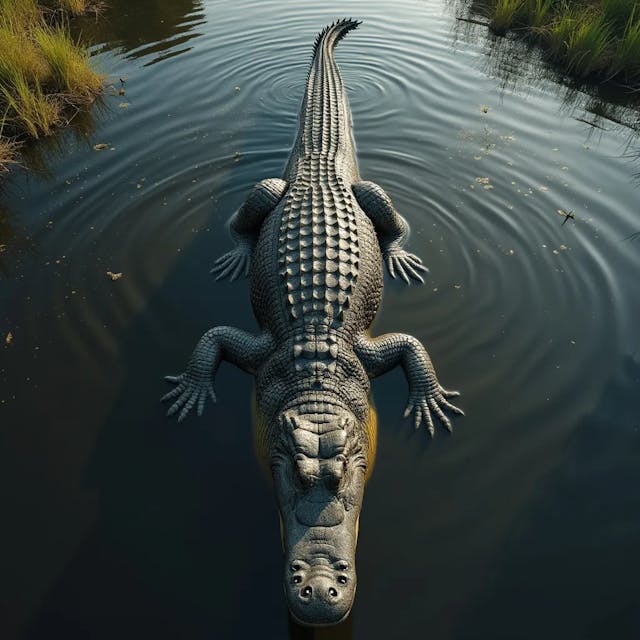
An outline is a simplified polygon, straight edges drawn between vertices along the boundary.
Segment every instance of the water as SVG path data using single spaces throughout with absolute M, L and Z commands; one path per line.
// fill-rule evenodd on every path
M 374 332 L 401 331 L 419 336 L 433 356 L 442 384 L 461 389 L 465 416 L 451 438 L 441 429 L 432 442 L 401 419 L 407 387 L 398 371 L 373 383 L 380 425 L 377 467 L 365 495 L 358 554 L 359 587 L 353 614 L 343 626 L 315 634 L 327 638 L 640 638 L 640 466 L 640 341 L 638 337 L 640 242 L 627 237 L 639 230 L 637 145 L 632 128 L 606 117 L 633 123 L 635 112 L 546 77 L 534 55 L 520 44 L 493 46 L 483 28 L 455 21 L 455 7 L 443 1 L 386 3 L 377 0 L 321 3 L 146 1 L 111 0 L 106 17 L 81 25 L 114 87 L 84 126 L 36 149 L 31 160 L 40 170 L 16 174 L 6 186 L 0 218 L 0 393 L 2 517 L 0 616 L 5 638 L 169 638 L 314 637 L 289 623 L 280 584 L 281 560 L 275 502 L 251 451 L 249 378 L 225 364 L 217 377 L 218 405 L 178 427 L 164 417 L 162 375 L 181 371 L 200 334 L 213 325 L 227 324 L 254 329 L 246 284 L 215 283 L 207 273 L 216 257 L 231 247 L 224 223 L 256 181 L 280 174 L 291 144 L 314 34 L 335 17 L 354 16 L 366 22 L 338 48 L 337 56 L 352 106 L 362 176 L 384 185 L 411 226 L 410 249 L 423 257 L 431 271 L 426 286 L 407 288 L 389 280 Z M 559 209 L 575 215 L 564 225 Z M 105 272 L 123 273 L 112 282 Z

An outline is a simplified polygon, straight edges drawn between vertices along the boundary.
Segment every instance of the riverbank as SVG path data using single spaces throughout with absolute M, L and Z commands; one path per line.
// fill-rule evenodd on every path
M 470 12 L 482 15 L 489 19 L 489 27 L 495 34 L 504 35 L 510 31 L 516 32 L 541 45 L 545 50 L 548 58 L 565 72 L 578 78 L 593 77 L 598 80 L 614 81 L 633 87 L 640 87 L 640 2 L 636 0 L 592 0 L 585 2 L 574 0 L 488 0 L 482 3 L 471 2 Z
M 6 172 L 9 166 L 18 160 L 19 148 L 24 141 L 50 135 L 56 128 L 68 125 L 78 111 L 90 105 L 101 90 L 104 77 L 91 67 L 87 50 L 70 35 L 67 21 L 70 16 L 79 15 L 96 6 L 86 0 L 50 0 L 44 3 L 33 0 L 0 0 L 0 108 L 2 115 L 0 122 L 0 173 Z

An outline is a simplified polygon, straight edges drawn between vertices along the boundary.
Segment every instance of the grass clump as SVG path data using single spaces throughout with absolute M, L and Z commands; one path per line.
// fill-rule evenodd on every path
M 640 0 L 486 0 L 484 11 L 490 19 L 490 28 L 499 35 L 504 35 L 508 30 L 515 29 L 543 45 L 551 58 L 566 72 L 580 78 L 592 76 L 608 80 L 614 78 L 635 86 L 640 85 Z
M 499 35 L 504 35 L 512 26 L 522 5 L 522 0 L 496 0 L 490 24 L 492 30 Z
M 78 14 L 87 9 L 87 0 L 55 0 L 42 7 L 36 0 L 0 0 L 0 110 L 3 114 L 0 145 L 15 150 L 15 139 L 34 138 L 50 135 L 57 126 L 65 123 L 64 113 L 91 103 L 102 87 L 103 77 L 92 68 L 86 50 L 72 38 L 66 25 L 60 18 L 62 10 Z M 0 167 L 7 166 L 2 161 L 3 154 L 0 150 Z
M 73 15 L 80 15 L 84 13 L 88 10 L 89 6 L 89 2 L 86 0 L 58 0 L 57 4 L 61 10 L 65 11 Z

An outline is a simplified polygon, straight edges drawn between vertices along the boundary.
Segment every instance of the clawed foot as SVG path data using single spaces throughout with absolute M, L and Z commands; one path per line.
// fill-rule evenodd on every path
M 182 421 L 193 407 L 197 405 L 197 412 L 198 416 L 202 415 L 207 395 L 215 404 L 216 398 L 213 388 L 213 382 L 209 374 L 195 373 L 188 371 L 177 376 L 165 376 L 165 380 L 176 385 L 175 387 L 161 398 L 162 403 L 177 398 L 170 407 L 167 413 L 168 416 L 172 416 L 179 411 L 178 422 Z
M 447 398 L 457 397 L 461 394 L 457 391 L 450 391 L 445 389 L 438 385 L 436 392 L 429 392 L 417 391 L 410 394 L 409 400 L 403 416 L 408 417 L 412 412 L 414 415 L 414 426 L 417 430 L 424 420 L 430 436 L 433 437 L 435 430 L 434 424 L 431 412 L 433 412 L 450 433 L 453 429 L 451 421 L 444 413 L 443 408 L 460 415 L 465 415 L 462 410 L 449 402 Z
M 400 249 L 396 249 L 386 253 L 385 257 L 388 270 L 393 279 L 398 275 L 408 284 L 410 284 L 410 277 L 421 283 L 425 282 L 419 272 L 428 272 L 428 268 L 423 264 L 421 259 L 417 256 Z
M 211 274 L 216 274 L 216 280 L 221 280 L 229 276 L 230 281 L 232 282 L 242 275 L 247 276 L 249 272 L 251 253 L 251 247 L 241 245 L 217 259 L 215 265 L 210 271 Z

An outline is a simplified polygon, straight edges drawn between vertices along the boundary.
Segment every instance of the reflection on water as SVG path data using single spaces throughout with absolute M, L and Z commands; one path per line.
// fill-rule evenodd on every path
M 541 47 L 513 33 L 503 36 L 494 35 L 487 27 L 463 20 L 456 20 L 453 30 L 455 40 L 463 43 L 473 41 L 482 47 L 482 69 L 484 73 L 497 79 L 503 91 L 527 93 L 535 88 L 548 88 L 553 81 L 554 92 L 560 99 L 567 114 L 578 118 L 582 117 L 596 127 L 617 126 L 629 131 L 630 137 L 635 137 L 640 130 L 640 94 L 613 83 L 607 84 L 576 80 L 558 71 L 546 61 Z M 485 5 L 477 0 L 454 0 L 460 16 L 471 15 L 484 15 Z
M 193 45 L 187 43 L 201 34 L 193 30 L 204 22 L 204 12 L 201 0 L 137 0 L 133 3 L 129 0 L 109 0 L 103 12 L 98 18 L 88 17 L 80 21 L 77 26 L 87 41 L 95 43 L 103 43 L 99 50 L 106 51 L 117 49 L 123 52 L 129 60 L 150 56 L 145 65 L 149 65 L 190 50 Z
M 12 269 L 14 263 L 22 260 L 25 254 L 34 250 L 34 245 L 32 240 L 28 235 L 28 230 L 24 228 L 20 228 L 16 222 L 12 217 L 10 211 L 0 203 L 0 276 L 5 277 L 10 276 Z
M 125 82 L 126 97 L 108 95 L 86 138 L 63 133 L 64 153 L 45 152 L 47 173 L 14 172 L 0 226 L 7 276 L 0 281 L 0 337 L 12 332 L 13 343 L 0 346 L 0 487 L 3 518 L 0 621 L 2 638 L 233 638 L 237 637 L 448 638 L 490 636 L 509 638 L 517 616 L 502 612 L 505 598 L 521 620 L 540 619 L 516 629 L 523 639 L 540 633 L 554 640 L 552 616 L 563 630 L 576 615 L 583 637 L 607 624 L 612 638 L 637 636 L 629 606 L 640 603 L 621 567 L 638 559 L 636 522 L 638 434 L 636 427 L 640 246 L 630 235 L 638 231 L 637 196 L 626 106 L 554 81 L 519 44 L 504 40 L 513 60 L 531 58 L 531 73 L 496 58 L 483 33 L 458 26 L 447 2 L 360 0 L 284 6 L 274 0 L 236 2 L 112 2 L 107 20 L 88 20 L 82 31 L 93 39 L 98 64 Z M 245 283 L 215 283 L 207 272 L 215 259 L 231 247 L 224 224 L 254 183 L 281 172 L 292 140 L 313 37 L 323 25 L 346 13 L 366 21 L 336 52 L 351 103 L 362 176 L 382 184 L 411 225 L 410 246 L 431 268 L 426 286 L 408 288 L 387 280 L 375 332 L 400 331 L 414 334 L 428 346 L 443 384 L 461 388 L 466 415 L 451 438 L 441 433 L 431 442 L 400 419 L 407 390 L 401 375 L 391 374 L 373 384 L 380 425 L 377 467 L 365 494 L 360 530 L 358 595 L 350 619 L 334 630 L 304 630 L 289 622 L 281 586 L 282 561 L 275 501 L 252 453 L 249 378 L 231 367 L 222 367 L 216 383 L 218 403 L 179 427 L 164 417 L 162 374 L 181 370 L 198 337 L 211 326 L 227 324 L 255 330 Z M 555 604 L 572 595 L 565 615 Z M 564 225 L 559 208 L 576 215 Z M 616 583 L 608 598 L 599 585 Z M 109 143 L 107 151 L 93 151 L 94 143 Z M 114 283 L 105 272 L 123 272 Z

